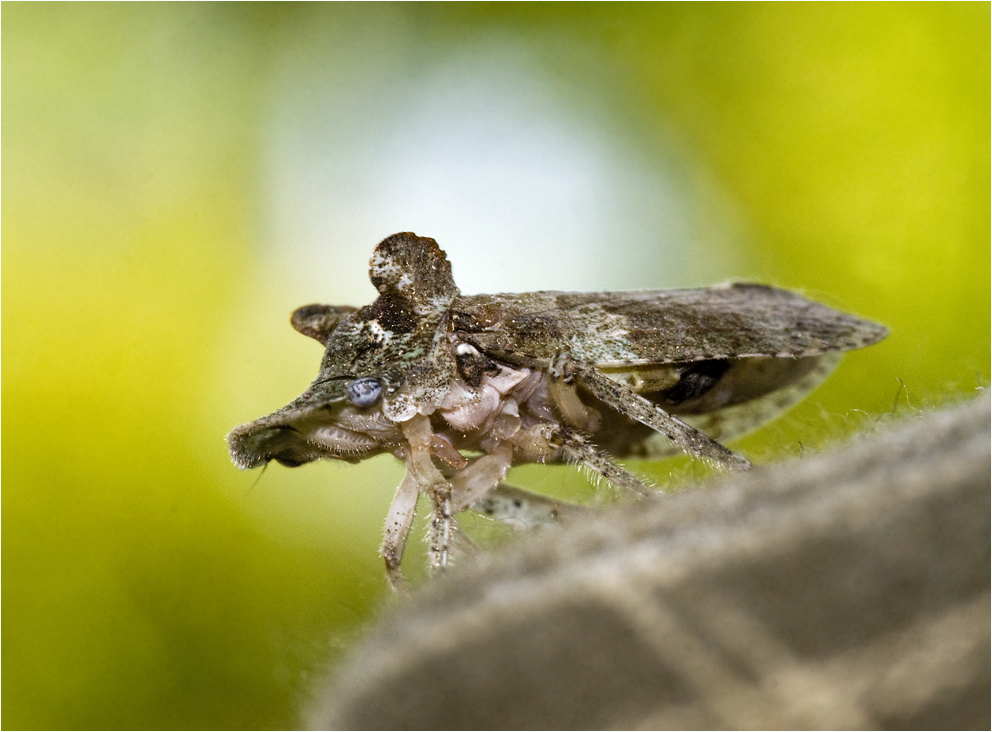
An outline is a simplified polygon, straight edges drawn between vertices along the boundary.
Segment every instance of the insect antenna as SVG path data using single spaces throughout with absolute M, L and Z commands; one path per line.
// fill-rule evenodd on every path
M 264 464 L 262 470 L 257 477 L 245 492 L 242 499 L 247 499 L 247 498 L 256 486 L 260 481 L 262 477 L 265 473 L 272 459 L 267 459 Z

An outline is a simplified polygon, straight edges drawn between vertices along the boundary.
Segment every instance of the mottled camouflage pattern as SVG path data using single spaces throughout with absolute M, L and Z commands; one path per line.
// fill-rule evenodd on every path
M 642 495 L 650 489 L 609 456 L 655 456 L 678 448 L 729 470 L 744 470 L 751 464 L 715 441 L 742 433 L 798 400 L 826 376 L 840 353 L 875 343 L 886 335 L 886 328 L 842 313 L 789 292 L 759 285 L 736 284 L 702 289 L 616 293 L 544 292 L 461 296 L 445 256 L 434 240 L 402 232 L 380 242 L 370 260 L 370 277 L 380 296 L 366 307 L 308 305 L 292 313 L 292 326 L 327 347 L 318 377 L 303 395 L 275 413 L 234 429 L 229 437 L 232 458 L 241 469 L 275 461 L 291 467 L 325 457 L 353 461 L 387 451 L 406 462 L 408 471 L 390 510 L 382 552 L 394 587 L 403 583 L 399 565 L 418 494 L 433 503 L 430 549 L 432 567 L 445 567 L 456 537 L 451 515 L 472 505 L 510 520 L 556 514 L 558 508 L 536 496 L 526 501 L 501 482 L 513 464 L 569 460 L 585 466 L 614 484 Z M 529 507 L 520 513 L 507 508 L 519 502 Z
M 731 284 L 707 288 L 610 293 L 577 293 L 546 291 L 527 293 L 457 297 L 451 303 L 453 328 L 460 336 L 488 354 L 546 360 L 565 349 L 576 360 L 602 368 L 682 363 L 716 359 L 777 356 L 794 358 L 856 349 L 879 341 L 888 331 L 882 326 L 837 311 L 793 293 L 763 285 Z

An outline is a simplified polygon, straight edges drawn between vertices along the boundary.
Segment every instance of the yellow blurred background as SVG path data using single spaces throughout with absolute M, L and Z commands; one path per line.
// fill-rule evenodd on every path
M 698 286 L 737 278 L 783 285 L 891 327 L 883 344 L 848 356 L 826 385 L 789 415 L 738 444 L 752 456 L 790 454 L 897 413 L 963 398 L 988 384 L 990 359 L 989 5 L 375 4 L 366 5 L 4 4 L 2 12 L 3 728 L 292 728 L 311 679 L 325 670 L 388 596 L 377 552 L 384 515 L 403 468 L 388 456 L 355 466 L 324 463 L 241 474 L 229 461 L 224 438 L 229 428 L 275 410 L 300 393 L 317 372 L 321 348 L 288 327 L 289 311 L 310 301 L 360 305 L 372 300 L 367 257 L 380 238 L 404 229 L 438 239 L 464 292 Z M 589 493 L 582 476 L 566 468 L 526 468 L 517 482 L 544 490 Z M 663 480 L 669 466 L 644 466 Z

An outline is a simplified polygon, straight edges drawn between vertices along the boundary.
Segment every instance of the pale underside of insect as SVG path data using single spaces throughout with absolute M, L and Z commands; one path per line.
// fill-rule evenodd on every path
M 836 311 L 790 292 L 761 285 L 735 284 L 698 289 L 599 293 L 541 292 L 464 296 L 456 288 L 446 256 L 433 239 L 402 232 L 380 242 L 370 260 L 370 277 L 380 296 L 366 307 L 307 305 L 292 313 L 292 327 L 326 347 L 318 378 L 301 396 L 272 414 L 234 429 L 229 435 L 230 455 L 243 470 L 276 461 L 290 467 L 327 457 L 353 462 L 388 452 L 406 463 L 406 473 L 389 510 L 381 552 L 392 587 L 404 584 L 400 563 L 419 495 L 430 500 L 429 558 L 432 569 L 446 568 L 459 535 L 452 516 L 471 507 L 507 521 L 533 522 L 556 513 L 554 502 L 506 485 L 502 480 L 513 465 L 567 461 L 584 466 L 624 491 L 647 496 L 653 490 L 612 458 L 662 456 L 679 450 L 728 470 L 747 470 L 751 463 L 718 442 L 746 432 L 798 401 L 829 373 L 842 352 L 876 343 L 887 335 L 886 327 Z

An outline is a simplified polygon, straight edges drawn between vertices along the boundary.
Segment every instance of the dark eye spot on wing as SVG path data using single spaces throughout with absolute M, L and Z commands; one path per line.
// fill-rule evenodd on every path
M 688 401 L 702 397 L 717 385 L 730 366 L 730 362 L 726 360 L 709 360 L 690 364 L 681 372 L 679 382 L 674 386 L 660 393 L 660 403 L 676 406 Z
M 735 359 L 713 359 L 686 364 L 680 367 L 679 382 L 670 388 L 646 394 L 647 398 L 675 414 L 702 414 L 759 399 L 770 393 L 789 387 L 820 367 L 821 355 L 801 358 L 781 357 L 750 357 Z

